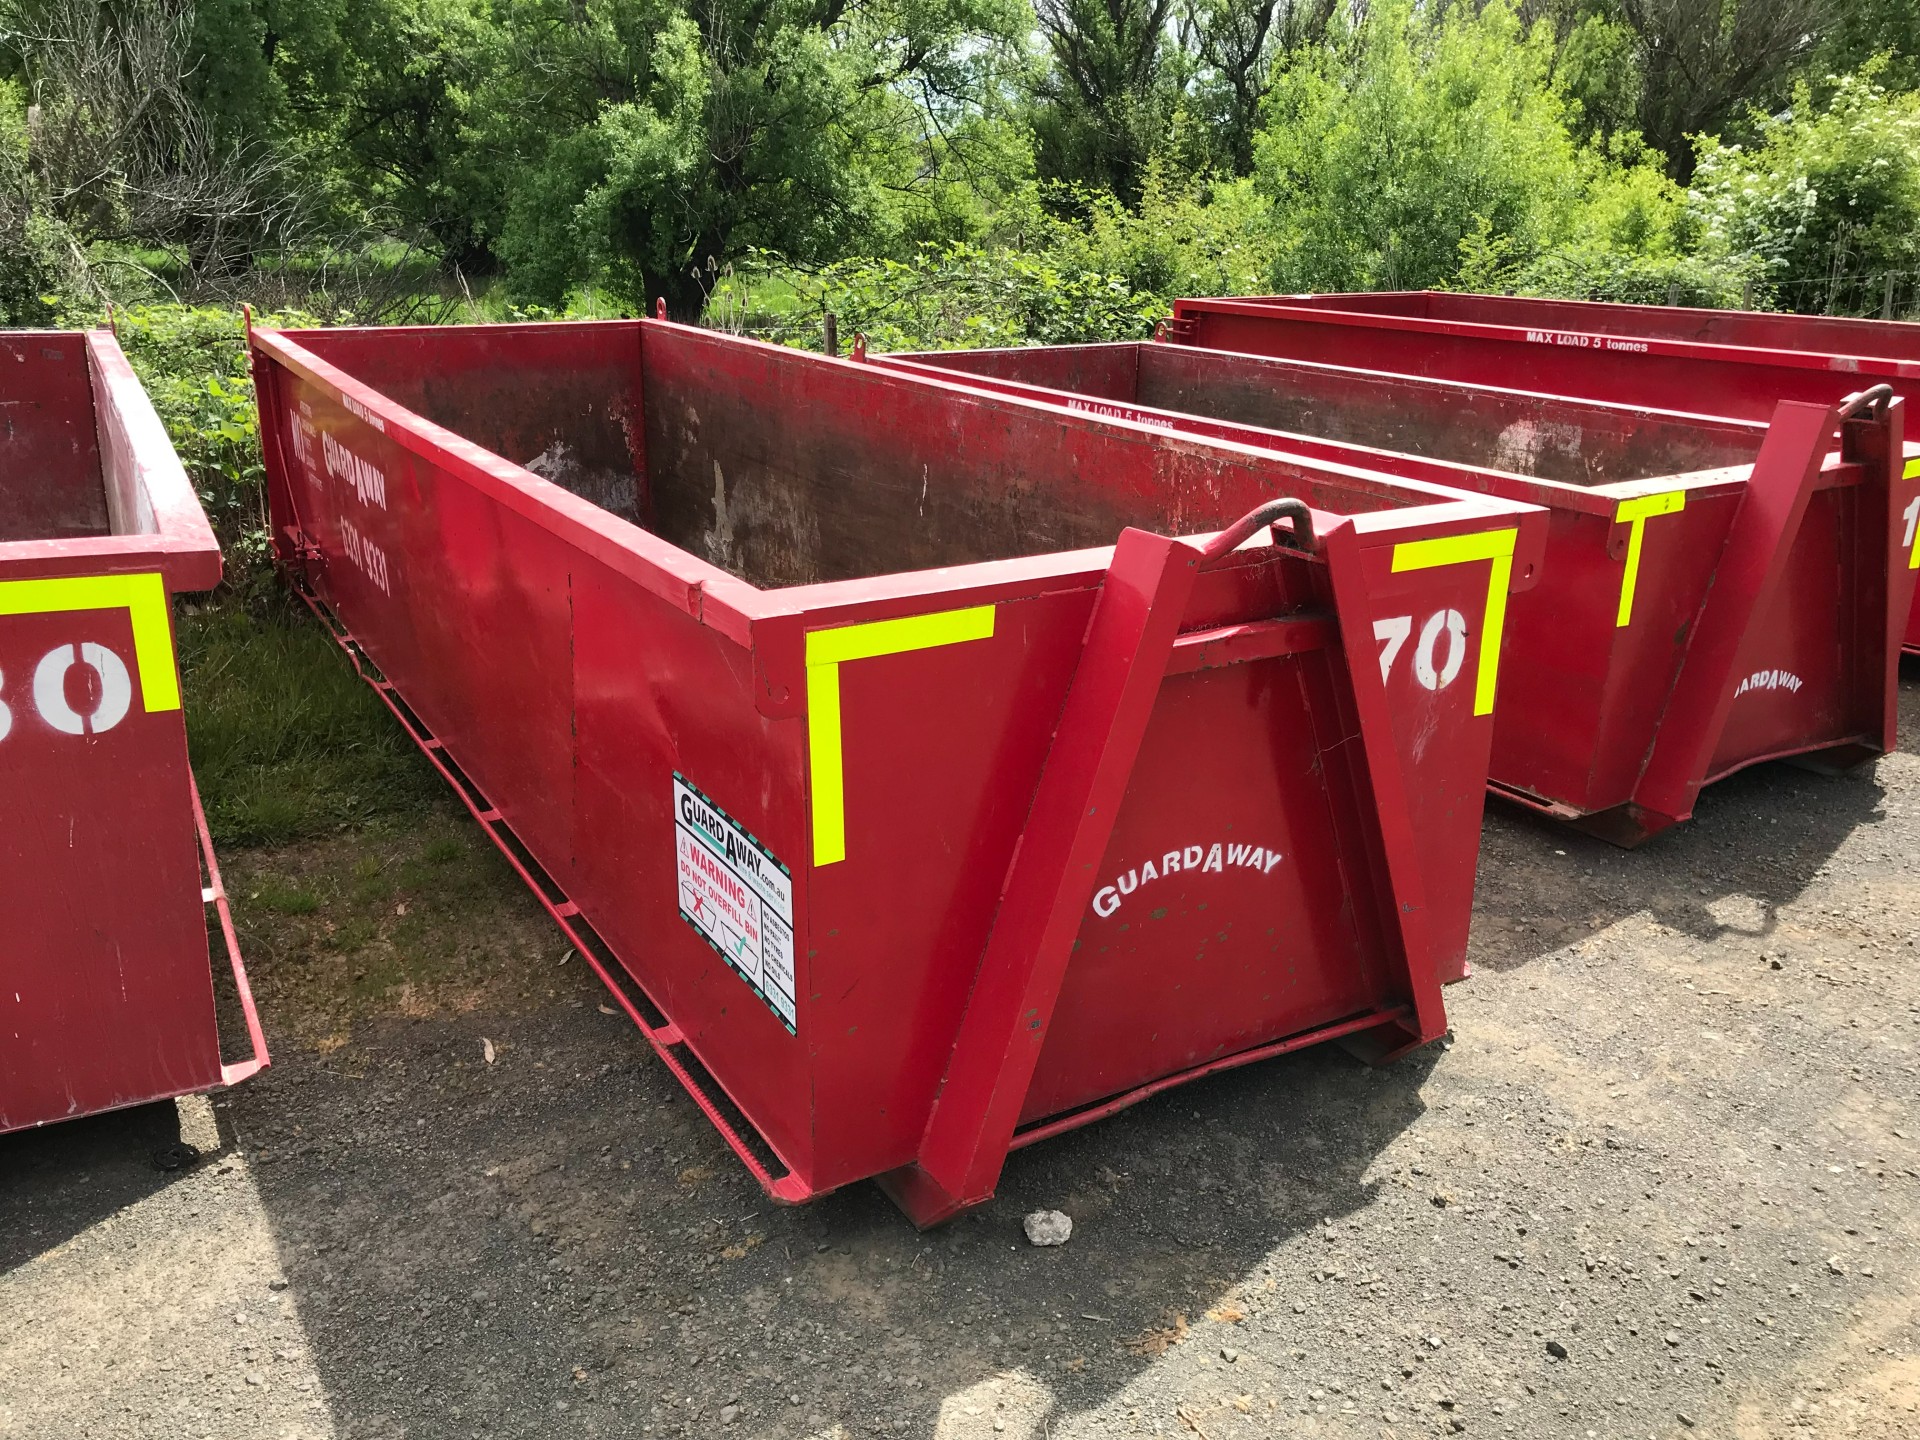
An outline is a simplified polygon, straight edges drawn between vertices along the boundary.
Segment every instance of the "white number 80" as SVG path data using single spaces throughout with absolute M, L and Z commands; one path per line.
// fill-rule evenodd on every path
M 32 688 L 34 705 L 43 719 L 56 730 L 67 735 L 99 734 L 115 727 L 128 714 L 132 699 L 132 680 L 126 665 L 113 650 L 92 642 L 59 646 L 45 654 L 35 667 Z M 91 714 L 83 716 L 67 702 L 66 677 L 74 664 L 86 664 L 99 679 L 99 699 Z M 0 740 L 9 736 L 13 726 L 13 711 L 0 699 Z

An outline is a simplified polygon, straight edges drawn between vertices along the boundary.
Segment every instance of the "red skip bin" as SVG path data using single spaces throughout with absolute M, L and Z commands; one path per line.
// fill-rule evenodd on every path
M 276 531 L 286 569 L 628 1007 L 666 1062 L 773 1196 L 790 1201 L 877 1176 L 918 1223 L 932 1223 L 991 1196 L 1007 1152 L 1204 1073 L 1335 1038 L 1382 1059 L 1444 1032 L 1440 984 L 1461 974 L 1509 593 L 1533 583 L 1547 518 L 1541 509 L 1373 472 L 1110 422 L 1024 400 L 649 319 L 643 322 L 254 333 L 253 349 Z M 1385 623 L 1413 635 L 1398 666 L 1380 666 L 1375 633 Z
M 1201 318 L 1176 333 L 1190 342 L 956 352 L 890 358 L 887 363 L 1150 425 L 1225 438 L 1546 506 L 1553 512 L 1542 582 L 1514 604 L 1508 642 L 1508 682 L 1496 726 L 1490 776 L 1499 792 L 1627 844 L 1688 818 L 1702 785 L 1758 761 L 1795 755 L 1842 767 L 1893 747 L 1899 634 L 1912 602 L 1920 476 L 1903 473 L 1903 405 L 1883 387 L 1833 402 L 1781 401 L 1757 420 L 1714 416 L 1354 366 L 1365 357 L 1398 365 L 1404 358 L 1369 328 L 1343 329 L 1313 309 L 1297 325 L 1352 364 L 1291 358 L 1296 330 L 1269 321 L 1258 303 L 1180 301 Z M 1426 633 L 1382 627 L 1382 663 L 1418 652 Z M 1213 340 L 1273 351 L 1257 355 L 1204 348 Z M 1481 375 L 1464 351 L 1457 368 Z
M 215 587 L 222 571 L 218 544 L 165 432 L 112 337 L 104 332 L 0 333 L 0 395 L 8 409 L 0 460 L 0 776 L 9 818 L 0 838 L 0 914 L 8 939 L 0 964 L 0 1132 L 231 1084 L 265 1066 L 267 1057 L 188 762 L 170 596 Z M 208 940 L 208 905 L 217 913 L 254 1054 L 226 1065 L 220 1050 Z

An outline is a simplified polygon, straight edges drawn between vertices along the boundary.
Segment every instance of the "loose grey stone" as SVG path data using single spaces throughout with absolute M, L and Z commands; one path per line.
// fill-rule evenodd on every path
M 1023 1229 L 1030 1243 L 1037 1247 L 1048 1247 L 1064 1245 L 1070 1239 L 1073 1227 L 1070 1217 L 1058 1210 L 1031 1211 L 1023 1220 Z

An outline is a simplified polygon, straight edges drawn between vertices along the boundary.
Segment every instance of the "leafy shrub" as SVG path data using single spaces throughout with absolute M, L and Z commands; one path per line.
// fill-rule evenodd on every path
M 1058 268 L 1046 257 L 1013 250 L 987 251 L 963 243 L 922 249 L 906 260 L 867 258 L 845 260 L 805 277 L 782 271 L 781 277 L 794 293 L 784 316 L 748 325 L 768 338 L 811 345 L 819 343 L 821 315 L 834 312 L 844 338 L 863 331 L 875 350 L 892 350 L 1076 343 L 1144 337 L 1164 309 L 1156 297 L 1134 291 L 1121 276 Z
M 1734 307 L 1755 296 L 1758 267 L 1726 256 L 1698 254 L 1699 224 L 1686 193 L 1663 173 L 1656 157 L 1629 131 L 1582 155 L 1584 189 L 1567 222 L 1567 238 L 1542 250 L 1527 254 L 1509 237 L 1495 237 L 1484 224 L 1461 243 L 1462 265 L 1453 285 L 1463 289 L 1548 297 L 1634 303 Z
M 1791 108 L 1779 115 L 1753 117 L 1758 139 L 1749 147 L 1702 136 L 1691 194 L 1702 226 L 1702 253 L 1753 266 L 1772 286 L 1788 309 L 1872 311 L 1879 306 L 1883 276 L 1920 267 L 1920 95 L 1888 93 L 1875 82 L 1883 61 L 1839 81 L 1823 109 L 1804 83 L 1796 88 Z
M 1563 239 L 1586 177 L 1568 129 L 1569 106 L 1551 84 L 1552 38 L 1545 25 L 1526 30 L 1509 0 L 1491 0 L 1480 10 L 1461 0 L 1437 11 L 1395 0 L 1372 7 L 1346 43 L 1290 57 L 1276 73 L 1255 145 L 1255 182 L 1273 207 L 1276 249 L 1272 278 L 1281 290 L 1417 288 L 1447 283 L 1459 271 L 1461 242 L 1481 231 L 1520 255 L 1536 254 Z
M 1588 244 L 1557 247 L 1520 265 L 1488 271 L 1478 267 L 1470 250 L 1457 286 L 1462 289 L 1543 297 L 1660 305 L 1671 304 L 1717 308 L 1738 308 L 1748 301 L 1764 298 L 1741 267 L 1692 255 L 1647 255 L 1612 247 Z
M 0 80 L 0 325 L 45 325 L 52 322 L 61 303 L 84 289 L 84 265 L 74 236 L 50 213 L 43 187 L 32 170 L 28 127 L 23 94 L 17 82 Z
M 150 303 L 119 310 L 114 317 L 119 341 L 152 401 L 223 545 L 229 588 L 254 597 L 270 582 L 271 554 L 257 416 L 241 311 Z M 315 323 L 311 317 L 287 314 L 262 323 L 297 325 Z
M 1129 209 L 1105 192 L 1076 191 L 1066 220 L 1056 219 L 1038 231 L 1048 260 L 1065 271 L 1117 275 L 1135 292 L 1157 296 L 1165 303 L 1180 295 L 1242 294 L 1264 289 L 1273 261 L 1268 204 L 1249 181 L 1174 177 L 1164 164 L 1150 164 L 1139 209 Z
M 1158 163 L 1151 166 L 1141 206 L 1132 211 L 1106 192 L 1077 187 L 1023 187 L 995 217 L 983 244 L 923 245 L 904 260 L 879 257 L 849 259 L 811 273 L 798 272 L 762 252 L 739 282 L 722 275 L 706 308 L 708 322 L 802 345 L 818 345 L 824 313 L 835 313 L 843 336 L 864 331 L 876 349 L 1081 343 L 1145 337 L 1179 294 L 1239 294 L 1263 288 L 1271 260 L 1264 201 L 1248 182 L 1186 177 L 1176 180 Z

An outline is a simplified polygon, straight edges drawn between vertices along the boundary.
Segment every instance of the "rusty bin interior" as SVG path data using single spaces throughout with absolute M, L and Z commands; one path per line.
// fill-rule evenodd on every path
M 96 416 L 95 379 L 83 336 L 57 332 L 18 332 L 0 338 L 0 360 L 8 361 L 6 400 L 0 404 L 0 469 L 7 481 L 0 489 L 0 542 L 86 538 L 126 532 L 132 527 L 113 524 Z
M 1276 470 L 1287 479 L 1286 491 L 1320 509 L 1348 513 L 1394 509 L 1450 497 L 1411 481 L 1241 458 L 1231 446 L 1137 431 L 1122 463 L 1088 467 L 1075 455 L 1071 432 L 1048 413 L 963 389 L 934 425 L 926 405 L 876 403 L 875 394 L 925 384 L 882 368 L 820 371 L 815 383 L 845 389 L 847 404 L 826 404 L 798 390 L 775 350 L 746 357 L 758 373 L 741 375 L 742 354 L 695 330 L 607 322 L 554 328 L 518 325 L 491 343 L 484 327 L 284 332 L 310 352 L 459 437 L 507 459 L 755 586 L 771 589 L 1110 546 L 1126 525 L 1180 534 L 1218 531 L 1273 494 Z
M 1100 345 L 917 353 L 893 358 L 924 366 L 1057 390 L 1108 402 L 1189 414 L 1584 488 L 1752 465 L 1765 435 L 1764 425 L 1462 383 L 1168 344 L 1130 342 Z

